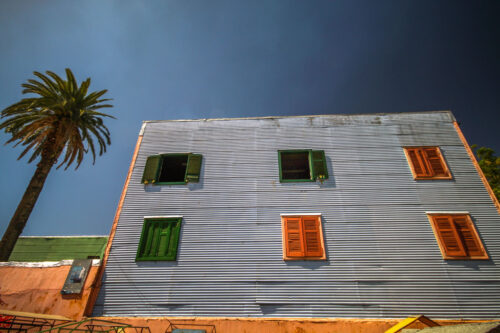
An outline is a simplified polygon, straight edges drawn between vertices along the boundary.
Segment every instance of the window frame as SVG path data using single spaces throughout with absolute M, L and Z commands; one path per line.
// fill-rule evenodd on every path
M 146 158 L 146 162 L 144 168 L 145 169 L 147 165 L 148 159 L 153 156 L 160 156 L 160 167 L 157 168 L 155 177 L 155 181 L 151 182 L 144 182 L 144 169 L 143 172 L 143 176 L 141 182 L 145 185 L 149 184 L 156 185 L 184 185 L 190 182 L 198 182 L 201 174 L 201 169 L 202 165 L 203 155 L 189 152 L 190 153 L 162 153 L 158 154 L 150 155 Z M 162 182 L 158 181 L 161 173 L 162 165 L 166 156 L 183 156 L 187 156 L 186 169 L 184 175 L 184 181 L 166 182 Z M 198 178 L 198 180 L 194 181 L 188 181 L 187 179 L 190 159 L 193 158 L 190 156 L 200 156 L 200 168 Z
M 428 218 L 432 228 L 435 237 L 442 255 L 443 259 L 448 260 L 485 260 L 490 259 L 482 240 L 471 217 L 469 212 L 426 212 Z M 462 256 L 452 255 L 448 254 L 445 245 L 441 239 L 440 232 L 437 227 L 435 217 L 444 217 L 453 218 L 453 216 L 457 216 L 464 217 L 473 236 L 475 241 L 478 245 L 480 249 L 483 253 L 483 255 L 468 255 Z M 465 248 L 464 246 L 464 242 L 456 229 L 456 225 L 452 224 L 453 232 L 455 236 L 455 241 L 459 244 L 461 248 Z
M 189 159 L 189 154 L 191 153 L 165 153 L 163 154 L 159 154 L 161 157 L 161 165 L 163 165 L 165 155 L 166 156 L 182 156 L 186 155 L 187 159 L 186 160 L 186 168 L 184 178 L 185 180 L 188 167 Z M 183 185 L 188 183 L 184 180 L 185 181 L 163 182 L 158 181 L 154 184 L 161 185 Z M 161 172 L 161 166 L 157 171 L 157 173 L 156 178 L 159 179 Z
M 324 181 L 329 178 L 327 165 L 326 160 L 326 155 L 324 154 L 324 150 L 317 150 L 318 152 L 322 152 L 323 156 L 323 161 L 325 173 L 326 173 L 325 178 L 319 178 L 316 174 L 314 167 L 313 155 L 314 149 L 292 149 L 290 150 L 278 150 L 278 159 L 279 175 L 280 183 L 285 183 L 308 182 L 316 182 L 317 180 Z M 283 179 L 282 158 L 282 153 L 308 153 L 309 175 L 309 179 Z
M 453 179 L 451 172 L 442 152 L 439 146 L 404 146 L 403 149 L 409 166 L 413 176 L 414 180 L 449 180 Z M 415 169 L 415 166 L 410 155 L 409 150 L 417 149 L 421 150 L 428 149 L 433 147 L 436 151 L 441 163 L 444 170 L 447 175 L 445 176 L 435 176 L 437 175 L 423 176 L 418 174 Z M 430 164 L 429 160 L 425 154 L 425 159 L 421 161 L 421 158 L 417 156 L 420 162 L 421 163 L 425 163 L 426 167 L 433 173 L 434 171 Z
M 283 260 L 287 261 L 308 260 L 327 260 L 326 250 L 324 237 L 322 225 L 322 215 L 319 213 L 307 213 L 303 214 L 280 214 L 281 220 L 282 238 L 282 242 Z M 287 239 L 285 221 L 288 218 L 306 218 L 315 218 L 317 222 L 318 226 L 318 231 L 321 249 L 322 253 L 321 256 L 306 256 L 308 255 L 300 256 L 291 256 L 287 255 Z M 302 227 L 302 239 L 304 239 L 304 235 L 303 222 L 301 223 Z M 305 241 L 303 245 L 305 249 Z
M 180 236 L 182 227 L 182 216 L 145 216 L 144 219 L 143 225 L 140 238 L 137 249 L 136 257 L 135 261 L 176 261 L 177 257 L 180 240 Z M 155 223 L 160 223 L 162 222 L 175 223 L 179 223 L 179 227 L 175 234 L 173 233 L 171 234 L 167 244 L 167 251 L 169 247 L 172 240 L 176 242 L 175 247 L 174 255 L 172 256 L 165 255 L 161 256 L 150 256 L 142 255 L 141 251 L 147 241 L 148 233 L 148 225 Z M 161 246 L 158 243 L 157 246 Z

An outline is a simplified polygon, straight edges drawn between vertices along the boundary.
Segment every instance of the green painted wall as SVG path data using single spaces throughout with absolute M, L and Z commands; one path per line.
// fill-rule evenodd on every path
M 26 262 L 47 261 L 57 261 L 67 259 L 87 259 L 89 256 L 102 258 L 103 253 L 107 242 L 108 237 L 104 236 L 100 237 L 81 237 L 77 236 L 75 237 L 20 237 L 17 242 L 11 255 L 8 261 L 22 261 Z

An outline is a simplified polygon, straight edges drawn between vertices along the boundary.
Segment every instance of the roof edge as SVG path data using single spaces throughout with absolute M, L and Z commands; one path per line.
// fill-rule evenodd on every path
M 51 267 L 70 266 L 73 264 L 74 260 L 80 260 L 78 259 L 61 259 L 63 260 L 55 261 L 16 261 L 0 262 L 0 267 L 15 267 L 36 268 L 47 268 Z M 88 259 L 92 261 L 92 266 L 101 266 L 101 259 Z
M 105 235 L 73 235 L 69 236 L 21 236 L 18 238 L 106 238 L 109 236 Z
M 148 123 L 167 122 L 188 122 L 211 121 L 218 121 L 241 120 L 247 120 L 270 119 L 297 118 L 319 117 L 354 116 L 385 116 L 390 115 L 413 114 L 445 113 L 450 114 L 454 122 L 456 120 L 451 110 L 436 110 L 432 111 L 421 111 L 401 112 L 371 113 L 341 114 L 330 114 L 308 115 L 281 116 L 269 116 L 247 117 L 238 117 L 232 118 L 228 117 L 222 118 L 210 118 L 188 119 L 157 120 L 144 120 L 141 129 L 141 135 L 144 128 L 144 124 Z

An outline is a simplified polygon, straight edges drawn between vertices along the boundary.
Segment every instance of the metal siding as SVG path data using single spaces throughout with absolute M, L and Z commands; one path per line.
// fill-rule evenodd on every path
M 20 237 L 17 241 L 8 261 L 28 262 L 51 261 L 57 261 L 71 259 L 86 259 L 90 256 L 100 258 L 102 257 L 108 238 L 105 236 L 61 236 L 57 237 L 43 236 L 36 237 L 31 236 L 27 237 Z
M 124 203 L 94 314 L 111 316 L 219 316 L 314 317 L 401 317 L 421 312 L 434 318 L 497 319 L 500 311 L 500 267 L 494 263 L 500 252 L 500 218 L 453 127 L 453 116 L 446 112 L 383 115 L 329 116 L 252 119 L 146 122 L 142 142 Z M 475 261 L 443 260 L 425 211 L 469 211 L 491 259 Z M 327 261 L 283 261 L 282 256 L 282 234 L 280 217 L 282 213 L 321 213 Z M 183 216 L 177 262 L 134 262 L 144 216 L 179 215 Z M 168 186 L 144 186 L 140 181 L 147 156 L 165 152 L 192 152 L 204 154 L 200 183 Z M 325 150 L 330 178 L 322 183 L 279 183 L 277 149 L 302 149 Z M 453 174 L 453 180 L 414 181 L 402 148 L 411 145 L 439 145 Z

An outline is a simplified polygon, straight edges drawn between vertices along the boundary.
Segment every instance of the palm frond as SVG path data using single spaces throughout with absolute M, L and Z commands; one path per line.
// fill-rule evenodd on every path
M 76 92 L 79 88 L 78 89 L 78 85 L 73 74 L 69 68 L 67 68 L 65 69 L 67 77 L 67 82 L 69 90 L 72 93 Z
M 56 94 L 57 94 L 58 88 L 57 84 L 55 83 L 46 76 L 41 73 L 34 71 L 34 75 L 41 79 L 50 90 Z
M 76 169 L 82 162 L 85 154 L 90 151 L 94 164 L 97 153 L 101 156 L 111 142 L 109 130 L 104 124 L 103 119 L 116 117 L 96 110 L 112 107 L 110 103 L 103 103 L 112 100 L 108 98 L 101 98 L 108 90 L 102 90 L 88 93 L 91 81 L 89 77 L 79 85 L 70 69 L 65 69 L 66 81 L 55 73 L 50 71 L 44 73 L 34 72 L 36 79 L 28 79 L 26 83 L 22 84 L 24 94 L 34 94 L 36 97 L 27 97 L 1 111 L 1 118 L 5 120 L 0 125 L 0 129 L 12 135 L 7 143 L 21 144 L 24 148 L 18 159 L 25 157 L 31 150 L 31 155 L 28 161 L 30 163 L 43 155 L 47 149 L 51 149 L 63 158 L 57 167 L 65 165 L 65 169 L 76 162 Z

